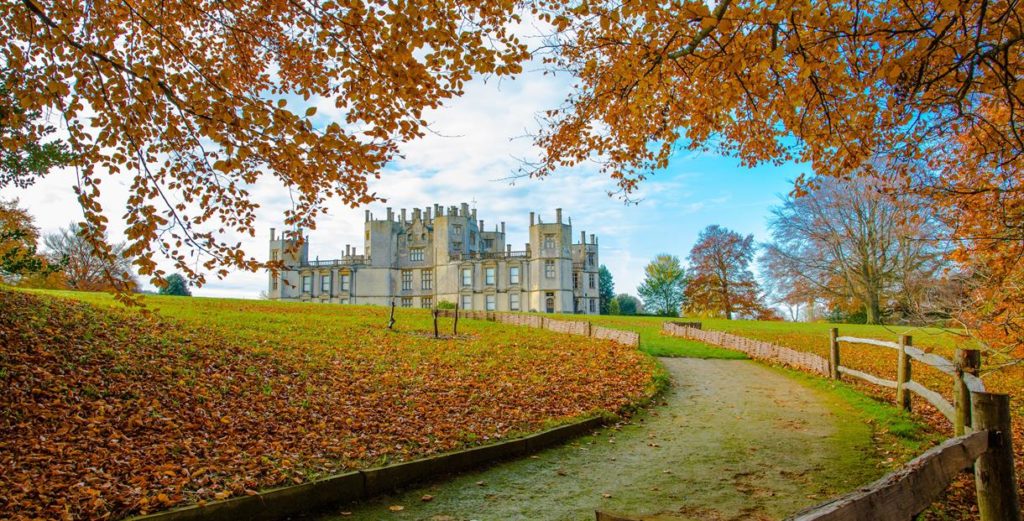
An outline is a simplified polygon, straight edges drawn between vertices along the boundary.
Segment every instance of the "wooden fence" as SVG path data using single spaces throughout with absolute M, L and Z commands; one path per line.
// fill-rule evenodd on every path
M 548 330 L 559 333 L 609 340 L 626 346 L 639 347 L 639 334 L 635 332 L 596 326 L 589 322 L 583 321 L 571 321 L 551 319 L 543 316 L 514 313 L 505 313 L 481 311 L 438 310 L 438 315 L 452 318 L 456 317 L 470 319 L 493 321 L 507 324 Z
M 908 520 L 929 507 L 960 473 L 973 467 L 980 518 L 984 521 L 1021 521 L 1021 515 L 1013 457 L 1009 395 L 986 392 L 983 382 L 977 377 L 980 361 L 979 351 L 958 349 L 954 361 L 914 348 L 911 336 L 902 336 L 898 342 L 839 336 L 837 328 L 830 330 L 828 358 L 805 359 L 793 356 L 790 349 L 719 332 L 707 331 L 666 323 L 663 332 L 746 352 L 752 356 L 796 367 L 839 380 L 846 376 L 861 379 L 876 385 L 896 389 L 897 403 L 909 412 L 911 408 L 911 394 L 915 394 L 932 404 L 952 422 L 956 436 L 922 454 L 898 470 L 865 487 L 805 510 L 788 519 L 792 521 Z M 897 380 L 893 381 L 841 365 L 841 346 L 843 342 L 888 348 L 897 350 Z M 913 380 L 913 361 L 930 366 L 952 377 L 954 403 L 949 403 L 941 394 Z M 626 520 L 631 519 L 599 512 L 598 520 Z M 818 359 L 825 363 L 823 371 Z
M 772 343 L 755 340 L 719 331 L 709 331 L 687 325 L 687 323 L 663 322 L 663 333 L 674 336 L 695 340 L 714 345 L 744 352 L 752 358 L 769 361 L 825 376 L 829 375 L 829 367 L 828 360 L 815 354 L 799 351 Z

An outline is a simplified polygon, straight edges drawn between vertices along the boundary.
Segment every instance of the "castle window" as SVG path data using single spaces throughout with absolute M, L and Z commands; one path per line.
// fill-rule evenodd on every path
M 348 304 L 350 303 L 349 299 L 342 298 L 344 299 L 340 299 L 340 304 Z
M 462 286 L 472 286 L 472 268 L 462 268 Z
M 545 260 L 545 277 L 551 279 L 555 278 L 556 274 L 555 265 L 555 260 Z
M 312 275 L 304 275 L 302 278 L 302 293 L 312 293 Z
M 472 296 L 470 295 L 463 295 L 462 298 L 462 309 L 467 310 L 473 309 L 472 308 Z
M 509 293 L 509 310 L 516 311 L 520 310 L 520 297 L 519 293 Z
M 597 310 L 597 300 L 595 299 L 590 299 L 590 312 L 596 312 Z
M 555 234 L 545 234 L 543 240 L 543 249 L 555 249 Z
M 412 298 L 410 297 L 405 297 L 401 298 L 401 307 L 412 307 Z
M 401 290 L 412 290 L 412 270 L 403 270 L 401 273 Z
M 590 272 L 589 277 L 589 288 L 591 289 L 595 289 L 596 287 L 596 274 Z
M 485 285 L 495 285 L 496 273 L 496 268 L 492 267 L 486 267 L 485 270 Z
M 573 272 L 573 287 L 574 289 L 578 289 L 580 288 L 579 279 L 579 273 L 577 272 Z
M 329 294 L 331 291 L 331 285 L 332 279 L 331 275 L 327 274 L 328 275 L 321 275 L 321 292 Z
M 277 261 L 279 257 L 279 254 L 278 250 L 273 250 L 271 253 L 271 260 L 273 261 Z
M 432 270 L 422 270 L 421 273 L 421 289 L 426 290 L 432 289 L 432 282 L 433 278 L 432 274 Z
M 275 275 L 272 280 L 272 289 L 273 291 L 277 291 L 279 286 L 278 278 Z
M 494 240 L 492 239 L 484 239 L 483 241 L 483 245 L 485 250 L 489 251 L 493 250 L 494 246 Z
M 340 291 L 345 292 L 350 291 L 350 279 L 351 275 L 347 274 L 341 274 L 340 283 Z
M 513 266 L 509 268 L 509 284 L 520 284 L 519 276 L 520 277 L 519 273 L 520 268 L 517 266 Z
M 592 252 L 588 252 L 587 255 L 587 263 L 591 266 L 595 265 L 595 254 Z
M 485 309 L 488 311 L 494 311 L 496 308 L 496 295 L 486 295 L 485 300 Z
M 452 235 L 457 237 L 461 237 L 463 233 L 463 230 L 461 225 L 456 224 L 452 226 Z
M 422 297 L 421 300 L 421 308 L 425 308 L 427 309 L 432 308 L 432 297 Z
M 423 248 L 414 248 L 410 250 L 410 261 L 424 261 L 424 252 Z

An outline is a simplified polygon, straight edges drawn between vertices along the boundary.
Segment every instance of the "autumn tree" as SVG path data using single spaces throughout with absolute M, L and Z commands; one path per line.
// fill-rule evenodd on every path
M 100 255 L 94 248 L 89 234 L 84 232 L 79 224 L 73 223 L 67 228 L 62 228 L 57 232 L 45 236 L 44 241 L 47 251 L 47 256 L 53 261 L 61 259 L 63 263 L 63 272 L 67 288 L 82 291 L 102 291 L 111 290 L 121 292 L 132 292 L 139 286 L 131 269 L 131 262 L 125 253 L 127 246 L 123 243 L 109 244 L 104 234 L 103 239 L 107 249 L 112 255 Z
M 542 1 L 539 11 L 554 27 L 546 48 L 550 67 L 576 75 L 575 89 L 563 105 L 550 111 L 535 141 L 544 152 L 529 173 L 541 176 L 597 158 L 602 170 L 629 193 L 653 170 L 665 167 L 678 145 L 729 154 L 747 166 L 793 160 L 806 163 L 820 176 L 847 177 L 881 155 L 895 160 L 884 172 L 896 171 L 890 191 L 916 193 L 948 222 L 954 258 L 985 281 L 972 290 L 979 312 L 960 315 L 966 326 L 985 329 L 984 338 L 1024 348 L 1024 269 L 1020 260 L 1024 254 L 1024 187 L 1020 186 L 1024 167 L 1024 91 L 1019 80 L 1023 75 L 1024 21 L 1015 2 L 920 1 L 830 2 L 685 1 L 661 3 L 596 0 L 569 3 Z M 925 161 L 928 168 L 899 172 L 906 161 Z
M 183 296 L 191 296 L 187 281 L 181 274 L 175 273 L 167 277 L 165 281 L 166 285 L 160 288 L 158 292 L 160 295 Z
M 3 58 L 3 82 L 17 106 L 5 115 L 4 127 L 16 118 L 22 135 L 0 134 L 2 150 L 21 149 L 26 143 L 41 142 L 48 126 L 44 120 L 23 121 L 31 114 L 54 113 L 67 133 L 66 145 L 74 153 L 75 187 L 88 224 L 82 231 L 95 256 L 112 266 L 118 253 L 132 259 L 138 274 L 159 279 L 165 274 L 156 266 L 157 254 L 171 258 L 177 270 L 199 285 L 205 281 L 204 269 L 223 276 L 230 269 L 254 270 L 268 266 L 243 252 L 234 235 L 253 236 L 257 202 L 250 197 L 253 185 L 279 186 L 295 203 L 281 218 L 288 228 L 312 229 L 323 210 L 332 204 L 359 205 L 379 199 L 367 186 L 397 152 L 399 144 L 425 133 L 424 112 L 459 94 L 473 75 L 506 75 L 520 71 L 527 50 L 509 30 L 516 18 L 513 2 L 422 1 L 382 4 L 307 1 L 250 3 L 201 0 L 194 2 L 69 3 L 50 0 L 0 1 L 0 47 Z M 111 177 L 131 188 L 126 208 L 105 208 L 101 199 L 101 181 Z M 125 249 L 116 251 L 103 240 L 109 218 L 122 215 L 127 238 Z M 317 117 L 317 105 L 334 113 L 330 118 Z
M 686 288 L 686 313 L 707 314 L 732 319 L 736 314 L 753 318 L 762 313 L 766 307 L 761 303 L 760 289 L 749 267 L 756 251 L 752 235 L 743 236 L 718 225 L 711 225 L 702 230 L 688 256 L 689 267 L 688 272 L 690 280 Z
M 599 269 L 599 296 L 600 314 L 606 315 L 610 313 L 610 306 L 615 297 L 614 288 L 614 281 L 612 275 L 605 265 L 601 265 Z
M 775 285 L 790 288 L 789 299 L 806 301 L 819 298 L 842 302 L 850 301 L 863 310 L 867 324 L 881 323 L 884 314 L 903 303 L 904 308 L 911 307 L 921 300 L 927 288 L 933 284 L 943 266 L 942 253 L 936 238 L 944 233 L 915 198 L 906 197 L 901 201 L 887 194 L 881 181 L 863 178 L 846 181 L 833 178 L 816 179 L 815 187 L 807 196 L 786 198 L 782 205 L 774 209 L 768 225 L 773 240 L 766 246 L 762 260 L 767 278 Z
M 645 268 L 645 279 L 637 289 L 646 310 L 651 313 L 663 316 L 679 316 L 684 299 L 684 292 L 687 286 L 686 273 L 677 257 L 669 254 L 658 254 Z
M 56 259 L 56 266 L 50 262 L 36 251 L 39 238 L 39 232 L 31 215 L 24 209 L 18 206 L 18 200 L 0 200 L 0 280 L 9 283 L 18 283 L 26 277 L 45 276 L 59 266 L 62 259 Z

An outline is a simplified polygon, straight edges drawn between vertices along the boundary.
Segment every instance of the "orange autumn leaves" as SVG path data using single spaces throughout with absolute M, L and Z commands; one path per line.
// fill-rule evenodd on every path
M 0 293 L 0 377 L 2 381 L 0 429 L 6 434 L 0 442 L 0 516 L 118 518 L 187 502 L 220 499 L 275 485 L 304 482 L 317 476 L 484 443 L 599 411 L 618 411 L 646 395 L 651 389 L 652 364 L 636 351 L 607 342 L 528 329 L 466 322 L 464 339 L 435 341 L 427 336 L 428 317 L 401 313 L 397 332 L 382 330 L 383 310 L 197 300 L 193 314 L 168 299 L 151 301 L 152 307 L 164 307 L 157 318 L 60 299 L 4 291 Z M 210 327 L 196 325 L 194 316 L 207 316 Z
M 518 72 L 526 49 L 508 30 L 513 2 L 452 2 L 270 1 L 260 2 L 203 0 L 180 2 L 153 1 L 68 3 L 49 0 L 0 1 L 0 48 L 5 64 L 0 81 L 26 113 L 49 113 L 67 132 L 65 140 L 75 155 L 76 191 L 85 212 L 86 232 L 104 256 L 113 254 L 100 239 L 112 215 L 121 218 L 126 229 L 129 254 L 141 276 L 161 276 L 155 257 L 170 257 L 179 271 L 200 284 L 207 274 L 261 267 L 260 261 L 246 255 L 232 234 L 253 234 L 257 205 L 249 192 L 256 182 L 279 186 L 295 203 L 281 218 L 289 228 L 311 228 L 330 200 L 353 206 L 377 200 L 366 185 L 397 152 L 397 144 L 424 134 L 423 112 L 459 94 L 473 74 L 505 75 Z M 26 129 L 16 141 L 0 143 L 14 149 L 45 136 L 46 122 L 17 120 L 17 111 L 3 111 L 4 124 Z M 126 207 L 108 208 L 101 203 L 101 182 L 113 178 L 129 186 Z M 315 121 L 316 110 L 306 104 L 328 107 L 337 112 Z

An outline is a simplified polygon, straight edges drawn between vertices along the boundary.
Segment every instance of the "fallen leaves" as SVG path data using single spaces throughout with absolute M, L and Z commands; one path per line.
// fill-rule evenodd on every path
M 416 332 L 429 328 L 429 313 L 406 313 L 393 333 L 378 328 L 384 309 L 192 299 L 151 299 L 158 316 L 147 318 L 134 311 L 105 309 L 72 301 L 0 290 L 0 432 L 0 518 L 119 518 L 188 503 L 220 500 L 344 471 L 406 460 L 506 438 L 600 411 L 618 411 L 649 392 L 653 366 L 636 351 L 609 342 L 467 320 L 465 338 L 438 342 Z M 97 302 L 111 302 L 106 295 L 81 295 Z

